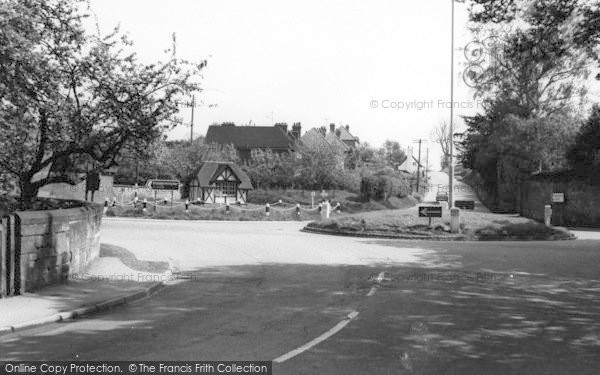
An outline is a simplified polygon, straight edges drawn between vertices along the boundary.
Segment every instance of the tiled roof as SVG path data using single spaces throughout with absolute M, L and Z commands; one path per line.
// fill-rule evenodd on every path
M 240 182 L 239 189 L 253 189 L 251 181 L 247 174 L 236 164 L 231 162 L 216 162 L 210 161 L 208 162 L 204 162 L 198 173 L 197 179 L 200 187 L 210 187 L 214 186 L 214 179 L 216 174 L 222 170 L 222 168 L 229 167 Z
M 346 127 L 342 126 L 341 125 L 338 129 L 340 130 L 340 134 L 339 138 L 343 141 L 357 141 L 358 143 L 358 139 L 350 133 L 348 129 Z
M 293 149 L 293 140 L 279 128 L 275 127 L 259 126 L 227 126 L 211 125 L 208 129 L 205 141 L 207 143 L 216 143 L 224 145 L 228 144 L 232 144 L 238 149 Z

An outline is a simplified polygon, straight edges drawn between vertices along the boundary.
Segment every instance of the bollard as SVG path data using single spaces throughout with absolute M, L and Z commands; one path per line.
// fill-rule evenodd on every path
M 322 203 L 319 203 L 318 208 L 318 212 L 321 213 L 322 211 Z
M 168 203 L 168 201 L 166 197 L 164 197 L 164 205 L 166 206 Z
M 296 207 L 296 212 L 297 216 L 300 216 L 300 204 L 297 204 Z
M 326 201 L 325 206 L 325 216 L 327 219 L 330 218 L 331 210 L 331 205 L 329 201 Z
M 104 206 L 103 211 L 103 212 L 105 215 L 108 209 L 108 198 L 105 198 Z
M 450 224 L 452 234 L 453 233 L 458 233 L 460 230 L 460 209 L 454 207 L 450 209 L 451 217 Z
M 148 199 L 144 198 L 143 205 L 143 212 L 147 212 L 147 200 Z
M 265 208 L 266 216 L 269 216 L 270 214 L 270 207 L 269 203 L 267 203 Z
M 545 205 L 544 208 L 544 221 L 545 225 L 550 226 L 551 224 L 552 210 L 551 205 Z
M 134 208 L 137 208 L 137 203 L 138 201 L 137 192 L 135 198 L 134 196 L 134 200 L 133 204 Z
M 116 197 L 113 197 L 112 206 L 112 207 L 116 207 Z
M 186 200 L 185 205 L 185 212 L 188 213 L 189 213 L 189 202 L 190 204 L 189 200 Z
M 226 213 L 229 214 L 230 210 L 230 206 L 228 202 L 226 204 Z

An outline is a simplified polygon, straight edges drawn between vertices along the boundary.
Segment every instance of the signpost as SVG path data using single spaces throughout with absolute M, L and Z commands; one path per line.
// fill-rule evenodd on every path
M 173 205 L 173 191 L 178 190 L 181 183 L 177 180 L 149 180 L 147 184 L 148 187 L 154 190 L 154 200 L 155 210 L 157 209 L 156 206 L 157 199 L 156 195 L 158 190 L 171 190 L 171 208 Z
M 421 217 L 425 217 L 429 218 L 429 225 L 431 225 L 431 218 L 434 217 L 442 217 L 442 207 L 440 206 L 419 206 L 418 209 L 418 216 Z
M 564 203 L 565 200 L 564 193 L 553 193 L 552 196 L 552 203 Z

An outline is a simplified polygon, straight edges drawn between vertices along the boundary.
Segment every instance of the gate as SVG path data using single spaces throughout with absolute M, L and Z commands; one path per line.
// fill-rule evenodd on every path
M 0 225 L 0 297 L 6 297 L 18 294 L 20 286 L 19 283 L 18 267 L 19 257 L 17 251 L 17 246 L 16 233 L 18 228 L 17 223 L 17 217 L 14 215 L 8 215 L 1 218 Z

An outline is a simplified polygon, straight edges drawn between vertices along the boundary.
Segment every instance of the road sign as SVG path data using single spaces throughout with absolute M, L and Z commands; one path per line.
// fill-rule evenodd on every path
M 564 203 L 565 199 L 564 197 L 564 193 L 553 193 L 552 196 L 552 203 Z
M 418 211 L 419 217 L 442 217 L 442 207 L 440 206 L 419 206 Z
M 175 180 L 149 180 L 147 186 L 148 186 L 152 189 L 159 190 L 178 190 L 180 185 L 179 181 Z

